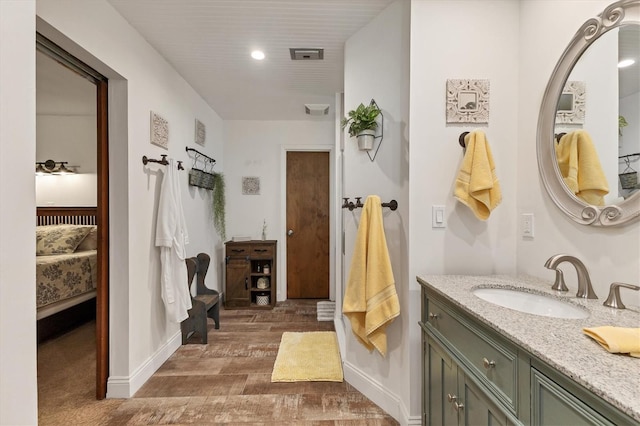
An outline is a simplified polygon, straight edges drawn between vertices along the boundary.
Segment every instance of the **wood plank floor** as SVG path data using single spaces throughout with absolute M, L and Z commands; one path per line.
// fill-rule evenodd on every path
M 95 356 L 91 349 L 94 323 L 81 327 L 54 341 L 47 342 L 40 346 L 38 355 L 39 421 L 40 425 L 148 425 L 152 424 L 296 425 L 338 426 L 347 425 L 398 425 L 396 421 L 347 383 L 311 382 L 285 383 L 270 383 L 270 377 L 283 331 L 320 331 L 333 330 L 333 323 L 316 321 L 316 301 L 288 301 L 279 304 L 272 310 L 221 310 L 221 327 L 216 331 L 209 322 L 208 345 L 190 344 L 180 347 L 132 398 L 95 401 L 94 367 Z

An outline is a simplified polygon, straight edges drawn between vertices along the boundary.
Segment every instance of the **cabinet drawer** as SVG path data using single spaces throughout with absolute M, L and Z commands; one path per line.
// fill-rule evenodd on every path
M 273 258 L 274 252 L 273 245 L 253 245 L 251 248 L 251 255 L 250 253 L 251 258 L 256 258 L 269 259 Z
M 232 257 L 248 257 L 251 253 L 251 244 L 235 244 L 233 245 L 228 245 L 226 249 L 226 255 Z
M 466 366 L 500 399 L 515 412 L 517 408 L 517 350 L 508 343 L 486 333 L 466 321 L 460 316 L 451 311 L 445 309 L 431 299 L 428 299 L 426 313 L 428 323 L 447 341 L 455 348 Z

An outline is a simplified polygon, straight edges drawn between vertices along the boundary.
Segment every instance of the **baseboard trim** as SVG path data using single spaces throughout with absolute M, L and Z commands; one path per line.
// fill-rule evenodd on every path
M 343 367 L 345 380 L 382 409 L 395 419 L 402 425 L 421 425 L 421 420 L 420 416 L 410 416 L 406 407 L 402 400 L 379 383 L 372 379 L 359 369 L 349 362 L 344 362 Z
M 181 331 L 178 331 L 162 346 L 129 376 L 112 376 L 108 378 L 107 385 L 107 398 L 131 398 L 164 363 L 181 345 L 182 341 Z

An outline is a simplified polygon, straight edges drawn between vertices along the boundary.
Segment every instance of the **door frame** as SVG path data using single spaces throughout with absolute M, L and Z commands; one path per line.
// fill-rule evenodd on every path
M 287 169 L 287 152 L 329 152 L 329 227 L 329 296 L 330 300 L 335 300 L 335 288 L 336 282 L 335 275 L 336 267 L 335 262 L 336 250 L 335 229 L 336 225 L 335 214 L 336 205 L 335 146 L 328 144 L 326 145 L 282 145 L 281 149 L 280 162 L 282 166 L 281 181 L 280 211 L 283 212 L 280 216 L 280 227 L 281 233 L 280 238 L 281 244 L 278 244 L 279 270 L 279 279 L 277 285 L 277 301 L 282 301 L 287 300 L 287 237 L 286 233 L 287 227 L 287 204 L 287 189 L 286 185 Z
M 65 67 L 93 83 L 96 87 L 96 102 L 97 106 L 96 117 L 96 162 L 97 168 L 96 219 L 98 227 L 96 305 L 96 399 L 100 400 L 106 397 L 109 368 L 109 220 L 109 149 L 108 116 L 108 79 L 90 66 L 49 39 L 40 32 L 36 32 L 36 50 L 41 52 L 58 62 Z

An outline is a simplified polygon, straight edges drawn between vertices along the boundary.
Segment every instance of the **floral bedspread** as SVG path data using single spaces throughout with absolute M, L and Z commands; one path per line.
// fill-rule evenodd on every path
M 97 274 L 97 255 L 95 249 L 68 254 L 36 256 L 37 307 L 39 308 L 59 301 L 91 291 L 96 288 Z

